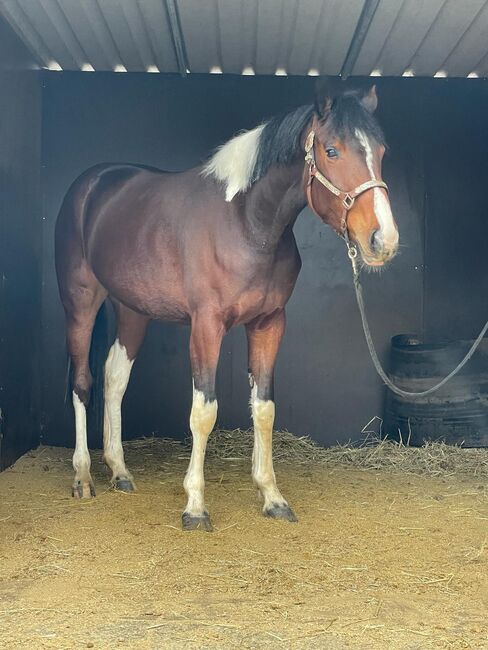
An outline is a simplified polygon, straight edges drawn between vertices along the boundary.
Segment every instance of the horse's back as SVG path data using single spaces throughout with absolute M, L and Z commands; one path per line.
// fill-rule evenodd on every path
M 87 211 L 87 201 L 107 189 L 119 187 L 132 178 L 144 173 L 161 176 L 169 173 L 157 168 L 143 165 L 124 163 L 100 163 L 87 169 L 73 181 L 64 198 L 58 217 L 58 222 L 67 216 L 80 216 L 80 213 Z

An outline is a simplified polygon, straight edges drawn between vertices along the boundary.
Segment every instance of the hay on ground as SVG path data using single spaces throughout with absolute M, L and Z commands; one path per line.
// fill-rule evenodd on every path
M 273 435 L 273 455 L 275 462 L 291 463 L 301 465 L 311 464 L 329 467 L 350 467 L 358 469 L 382 471 L 434 476 L 468 476 L 475 479 L 488 479 L 488 449 L 466 448 L 446 444 L 442 442 L 427 442 L 421 447 L 410 446 L 402 441 L 394 441 L 371 432 L 365 432 L 366 436 L 361 444 L 338 445 L 328 448 L 321 447 L 308 436 L 297 436 L 287 431 L 276 431 Z M 217 429 L 208 440 L 207 456 L 216 460 L 249 460 L 252 454 L 253 442 L 253 431 L 237 429 L 233 430 Z M 191 437 L 182 442 L 163 438 L 144 438 L 126 444 L 131 447 L 142 447 L 153 445 L 164 447 L 168 455 L 188 454 L 191 446 Z

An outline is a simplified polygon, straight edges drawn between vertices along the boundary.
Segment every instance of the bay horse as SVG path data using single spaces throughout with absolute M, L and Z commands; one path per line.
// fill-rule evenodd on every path
M 378 102 L 375 88 L 337 82 L 330 84 L 313 105 L 304 106 L 237 135 L 218 149 L 204 165 L 176 174 L 133 164 L 100 164 L 87 170 L 69 187 L 56 223 L 56 272 L 67 325 L 67 345 L 72 367 L 72 393 L 76 431 L 72 495 L 78 498 L 95 496 L 87 444 L 86 411 L 92 384 L 89 356 L 92 332 L 98 311 L 108 297 L 113 304 L 117 321 L 117 337 L 109 351 L 104 370 L 104 460 L 112 472 L 112 483 L 118 490 L 134 491 L 134 481 L 125 464 L 121 437 L 121 402 L 149 321 L 154 319 L 191 325 L 190 354 L 193 379 L 193 399 L 189 423 L 193 440 L 191 458 L 183 484 L 188 500 L 182 516 L 183 530 L 213 529 L 204 499 L 204 460 L 207 441 L 218 417 L 215 380 L 222 338 L 232 326 L 246 326 L 254 440 L 252 477 L 264 500 L 263 513 L 272 518 L 296 521 L 296 517 L 277 486 L 272 462 L 272 435 L 274 419 L 273 376 L 275 361 L 285 328 L 285 306 L 294 288 L 302 264 L 292 229 L 297 217 L 306 205 L 338 233 L 357 245 L 364 265 L 382 266 L 396 254 L 399 234 L 390 207 L 386 185 L 381 179 L 381 163 L 385 148 L 383 134 L 373 114 Z

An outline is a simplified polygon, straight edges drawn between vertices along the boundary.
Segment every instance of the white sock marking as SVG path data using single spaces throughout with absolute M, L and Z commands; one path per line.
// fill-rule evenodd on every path
M 390 247 L 395 246 L 398 241 L 398 232 L 395 225 L 390 205 L 383 190 L 379 188 L 373 188 L 374 205 L 374 209 L 380 228 L 380 232 L 383 242 Z M 373 154 L 369 140 L 363 131 L 356 129 L 355 133 L 361 145 L 365 151 L 366 159 L 366 164 L 372 180 L 377 180 L 374 169 Z
M 208 438 L 215 424 L 217 415 L 217 400 L 206 402 L 204 393 L 193 388 L 193 400 L 190 418 L 190 427 L 193 439 L 191 459 L 184 481 L 184 486 L 188 499 L 185 512 L 195 516 L 200 516 L 205 511 L 204 492 L 204 464 L 206 447 Z
M 286 503 L 277 486 L 273 465 L 272 450 L 272 436 L 275 413 L 275 403 L 271 400 L 262 400 L 257 397 L 257 387 L 256 382 L 252 388 L 250 402 L 252 413 L 254 428 L 253 473 L 253 480 L 258 487 L 264 499 L 264 511 L 277 503 L 281 505 Z
M 75 471 L 75 480 L 85 483 L 91 481 L 90 472 L 91 461 L 88 448 L 87 441 L 86 410 L 85 406 L 81 401 L 76 393 L 73 390 L 72 398 L 75 416 L 76 442 L 73 457 L 73 467 Z
M 131 478 L 125 464 L 122 443 L 121 405 L 128 383 L 134 360 L 129 360 L 126 349 L 117 338 L 109 352 L 105 366 L 105 394 L 104 417 L 104 459 L 113 471 L 113 480 L 117 476 L 125 478 Z
M 204 167 L 203 175 L 207 176 L 212 175 L 226 186 L 225 199 L 229 203 L 235 195 L 246 190 L 250 186 L 252 173 L 255 165 L 259 146 L 259 141 L 264 124 L 251 130 L 241 133 L 220 147 Z

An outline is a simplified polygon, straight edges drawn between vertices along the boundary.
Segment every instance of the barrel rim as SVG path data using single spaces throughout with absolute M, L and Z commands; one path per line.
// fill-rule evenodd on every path
M 425 341 L 421 335 L 414 333 L 405 333 L 396 335 L 391 338 L 391 345 L 392 349 L 416 352 L 423 352 L 436 351 L 448 348 L 453 349 L 462 349 L 469 348 L 473 343 L 475 339 L 442 339 L 438 341 Z M 488 337 L 485 337 L 480 345 L 488 344 Z

